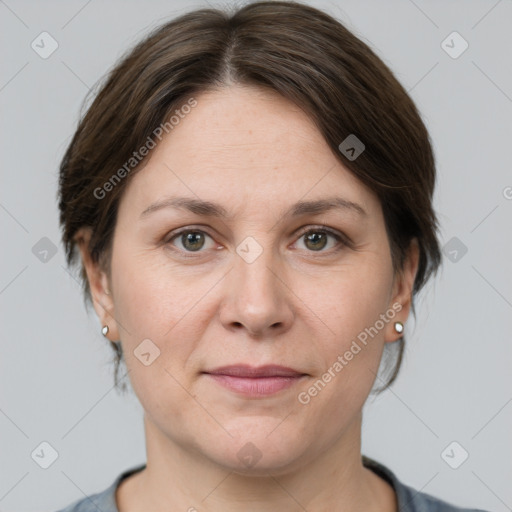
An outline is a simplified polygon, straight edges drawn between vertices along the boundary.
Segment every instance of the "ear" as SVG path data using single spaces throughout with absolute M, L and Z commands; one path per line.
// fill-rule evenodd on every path
M 393 284 L 392 297 L 389 308 L 397 312 L 392 321 L 388 323 L 385 341 L 390 342 L 398 341 L 404 334 L 396 332 L 394 325 L 396 321 L 400 321 L 405 325 L 410 312 L 412 301 L 412 292 L 419 262 L 419 247 L 416 237 L 411 242 L 401 271 L 395 275 Z
M 109 329 L 107 336 L 108 340 L 115 341 L 120 340 L 118 326 L 115 319 L 114 308 L 114 299 L 109 282 L 109 278 L 98 262 L 93 262 L 90 252 L 90 243 L 92 232 L 91 228 L 88 227 L 79 229 L 74 238 L 79 248 L 83 265 L 86 271 L 88 281 L 91 293 L 93 305 L 100 321 L 102 327 L 106 325 Z

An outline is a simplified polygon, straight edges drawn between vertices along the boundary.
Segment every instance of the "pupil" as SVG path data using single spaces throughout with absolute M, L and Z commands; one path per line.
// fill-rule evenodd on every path
M 325 248 L 326 238 L 324 233 L 312 233 L 308 235 L 307 236 L 307 242 L 313 242 L 313 248 L 314 250 Z M 323 242 L 319 245 L 316 245 L 321 238 Z
M 188 233 L 184 235 L 185 239 L 184 243 L 183 243 L 184 247 L 193 251 L 199 250 L 203 246 L 204 242 L 204 238 L 202 233 Z M 183 241 L 183 237 L 182 240 Z

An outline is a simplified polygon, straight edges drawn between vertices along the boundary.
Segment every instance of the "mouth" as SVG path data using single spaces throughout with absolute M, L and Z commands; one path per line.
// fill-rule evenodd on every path
M 208 377 L 221 386 L 239 394 L 249 397 L 262 397 L 269 396 L 291 387 L 308 375 L 287 367 L 273 365 L 269 365 L 258 367 L 254 367 L 247 365 L 233 365 L 202 372 Z

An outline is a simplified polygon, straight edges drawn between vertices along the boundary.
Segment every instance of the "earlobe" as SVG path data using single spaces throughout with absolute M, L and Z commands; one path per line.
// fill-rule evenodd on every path
M 107 275 L 98 262 L 93 262 L 90 251 L 91 228 L 82 228 L 74 238 L 79 248 L 82 262 L 85 268 L 92 300 L 94 308 L 97 314 L 105 336 L 113 342 L 120 339 L 114 313 L 114 302 L 111 293 Z M 103 329 L 106 325 L 108 329 Z
M 389 333 L 386 339 L 387 343 L 396 341 L 402 337 L 405 325 L 411 308 L 412 300 L 412 294 L 419 263 L 419 247 L 416 237 L 411 241 L 407 255 L 400 273 L 396 275 L 393 287 L 392 300 L 389 307 L 397 311 Z

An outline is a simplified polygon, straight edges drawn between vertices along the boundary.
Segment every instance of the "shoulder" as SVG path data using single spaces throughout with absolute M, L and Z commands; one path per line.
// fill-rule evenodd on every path
M 363 455 L 363 462 L 364 466 L 370 469 L 389 482 L 394 489 L 397 497 L 398 509 L 401 512 L 487 512 L 480 509 L 468 508 L 462 508 L 428 494 L 418 491 L 411 487 L 401 482 L 397 477 L 390 469 L 378 462 Z
M 400 482 L 397 483 L 403 505 L 399 509 L 403 512 L 487 512 L 480 509 L 468 508 L 462 508 L 428 494 L 416 490 Z
M 104 490 L 73 502 L 63 509 L 56 512 L 119 512 L 115 497 L 116 491 L 121 481 L 136 472 L 140 471 L 145 468 L 145 464 L 125 471 L 116 477 L 114 481 L 109 487 Z
M 99 509 L 103 512 L 118 512 L 117 506 L 115 500 L 115 489 L 113 485 L 103 491 L 75 501 L 70 504 L 65 508 L 58 511 L 59 512 L 98 512 Z

